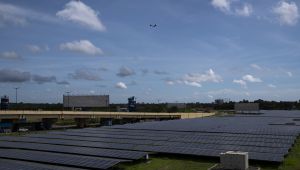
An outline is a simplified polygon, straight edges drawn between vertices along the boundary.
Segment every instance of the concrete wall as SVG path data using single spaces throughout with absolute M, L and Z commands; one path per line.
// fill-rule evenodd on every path
M 109 105 L 109 95 L 92 95 L 72 96 L 64 95 L 63 98 L 63 103 L 64 107 L 108 107 Z

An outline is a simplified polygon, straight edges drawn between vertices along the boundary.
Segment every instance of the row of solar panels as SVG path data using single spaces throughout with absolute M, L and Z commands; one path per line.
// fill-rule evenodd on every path
M 263 147 L 251 146 L 253 147 L 245 146 L 228 145 L 202 144 L 197 144 L 179 143 L 175 144 L 171 142 L 165 141 L 160 141 L 160 143 L 156 143 L 159 145 L 132 144 L 118 143 L 91 142 L 89 141 L 82 142 L 84 141 L 69 140 L 63 139 L 38 138 L 27 137 L 2 137 L 1 140 L 20 142 L 25 143 L 25 142 L 30 143 L 42 143 L 56 145 L 63 145 L 63 147 L 69 146 L 75 146 L 96 148 L 100 148 L 121 149 L 127 150 L 146 151 L 150 152 L 173 153 L 177 153 L 190 155 L 211 156 L 218 156 L 222 152 L 229 150 L 241 150 L 250 152 L 252 156 L 249 157 L 252 159 L 258 159 L 254 156 L 258 155 L 269 155 L 269 156 L 262 160 L 267 160 L 272 157 L 272 159 L 268 161 L 281 161 L 288 150 L 288 148 L 279 148 L 273 151 L 271 148 Z M 42 150 L 40 148 L 28 145 L 16 145 L 10 144 L 10 147 L 18 148 L 25 148 L 29 149 Z M 66 149 L 57 149 L 53 148 L 45 148 L 48 150 L 52 150 L 58 152 L 64 151 L 70 153 L 72 152 Z M 212 155 L 207 155 L 205 151 L 216 151 L 216 154 Z M 278 155 L 275 160 L 271 155 Z M 193 152 L 197 150 L 199 152 Z M 164 150 L 159 150 L 163 148 Z M 72 150 L 72 147 L 69 149 Z M 167 152 L 163 151 L 167 150 Z M 39 147 L 42 148 L 46 147 Z
M 69 131 L 65 132 L 51 132 L 54 134 L 69 136 L 75 136 L 96 137 L 102 138 L 104 139 L 111 138 L 111 140 L 116 139 L 122 138 L 123 139 L 135 139 L 144 140 L 142 139 L 151 140 L 170 140 L 174 141 L 176 138 L 176 140 L 189 141 L 195 141 L 203 139 L 220 140 L 224 140 L 245 141 L 261 142 L 270 143 L 285 143 L 290 144 L 294 142 L 295 138 L 295 136 L 284 136 L 284 138 L 281 137 L 283 136 L 278 136 L 278 138 L 275 136 L 271 137 L 267 136 L 256 135 L 248 136 L 240 134 L 240 135 L 229 136 L 225 136 L 221 133 L 222 134 L 207 134 L 199 133 L 174 135 L 171 136 L 167 135 L 163 137 L 159 135 L 155 136 L 157 134 L 153 133 L 151 136 L 145 135 L 144 136 L 138 135 L 133 135 L 129 132 L 125 132 L 117 134 L 109 132 L 97 134 L 98 133 L 88 133 L 77 131 Z M 143 133 L 151 134 L 151 132 L 145 132 Z
M 208 132 L 213 133 L 211 132 L 220 133 L 239 133 L 256 134 L 260 134 L 279 135 L 286 136 L 297 135 L 300 131 L 300 126 L 289 127 L 291 126 L 275 127 L 268 124 L 275 121 L 280 121 L 284 122 L 289 120 L 289 118 L 267 117 L 254 117 L 256 116 L 249 117 L 233 116 L 228 117 L 214 117 L 202 119 L 175 120 L 160 122 L 150 122 L 133 124 L 119 125 L 111 128 L 127 129 L 152 130 L 157 130 L 157 131 L 161 130 L 189 132 Z M 176 124 L 176 126 L 173 125 Z
M 107 147 L 102 144 L 96 143 L 92 146 L 86 142 L 70 141 L 67 144 L 72 145 L 69 149 L 65 146 L 60 147 L 58 146 L 61 140 L 48 140 L 48 143 L 53 145 L 44 145 L 38 144 L 41 140 L 38 140 L 31 145 L 26 143 L 29 140 L 13 140 L 15 141 L 19 141 L 19 143 L 13 142 L 3 143 L 3 148 L 18 148 L 30 150 L 39 150 L 55 152 L 59 152 L 58 156 L 62 153 L 76 153 L 76 155 L 91 155 L 96 156 L 91 153 L 86 152 L 90 149 L 85 150 L 81 148 L 81 149 L 76 150 L 76 148 L 72 146 L 89 146 L 94 148 L 91 149 L 97 148 L 100 144 L 101 147 Z M 191 155 L 204 156 L 212 156 L 217 157 L 222 152 L 228 151 L 228 149 L 234 149 L 233 147 L 229 148 L 217 149 L 216 148 L 210 149 L 206 148 L 205 145 L 202 147 L 192 147 L 164 146 L 140 145 L 135 145 L 134 148 L 127 148 L 125 149 L 132 150 L 153 152 L 166 153 Z M 249 158 L 254 159 L 268 161 L 272 161 L 279 162 L 283 160 L 283 154 L 279 153 L 272 153 L 256 152 L 249 149 Z M 20 156 L 14 157 L 12 153 L 12 155 L 8 156 L 3 155 L 0 149 L 0 157 L 5 158 L 11 158 L 24 160 L 19 157 Z M 110 147 L 119 148 L 126 148 L 118 143 L 117 145 L 109 145 Z M 125 160 L 117 159 L 120 162 Z M 115 153 L 110 156 L 115 157 Z M 35 157 L 29 160 L 35 160 Z M 76 164 L 77 167 L 82 167 L 80 166 Z M 235 148 L 239 150 L 242 148 Z M 95 151 L 96 152 L 100 155 L 99 152 Z M 62 144 L 66 145 L 65 142 Z M 41 142 L 46 142 L 45 140 Z M 128 152 L 130 151 L 125 150 Z M 22 137 L 17 137 L 20 138 Z M 80 156 L 75 156 L 78 157 Z M 87 156 L 82 156 L 85 157 Z
M 280 139 L 283 141 L 290 140 L 294 140 L 294 136 L 286 136 L 266 135 L 262 135 L 256 134 L 258 135 L 246 134 L 240 134 L 220 133 L 213 133 L 193 132 L 175 132 L 175 133 L 171 131 L 158 131 L 144 130 L 137 132 L 134 130 L 114 129 L 101 128 L 101 130 L 96 130 L 96 128 L 90 129 L 92 128 L 88 129 L 82 129 L 68 130 L 68 133 L 74 133 L 78 132 L 80 133 L 84 132 L 86 134 L 97 134 L 97 136 L 108 134 L 112 136 L 117 136 L 117 137 L 126 135 L 126 136 L 130 137 L 131 136 L 141 136 L 141 135 L 149 137 L 176 137 L 181 136 L 200 137 L 204 136 L 219 137 L 239 137 L 257 139 L 265 138 L 274 139 Z M 59 132 L 51 132 L 54 133 L 61 133 Z
M 261 147 L 273 149 L 275 146 L 275 151 L 279 152 L 281 148 L 288 150 L 292 144 L 292 143 L 288 144 L 284 143 L 276 143 L 254 142 L 237 141 L 231 140 L 207 140 L 203 139 L 196 141 L 191 142 L 186 140 L 180 140 L 179 138 L 171 139 L 167 141 L 162 140 L 162 141 L 141 140 L 125 139 L 120 140 L 120 139 L 103 138 L 99 138 L 95 137 L 91 138 L 77 136 L 57 135 L 49 135 L 37 134 L 35 135 L 30 135 L 30 137 L 40 138 L 51 139 L 55 139 L 76 140 L 80 140 L 93 142 L 114 143 L 130 144 L 151 145 L 170 145 L 173 143 L 179 143 L 183 145 L 184 146 L 191 146 L 191 145 L 200 147 L 205 144 L 210 144 L 214 145 L 218 144 L 218 146 L 226 145 L 241 146 L 246 146 L 257 147 L 261 148 Z
M 57 132 L 53 133 L 56 134 L 68 136 L 89 137 L 99 137 L 103 139 L 102 142 L 120 142 L 119 138 L 125 141 L 129 141 L 126 143 L 133 143 L 137 144 L 140 143 L 142 144 L 146 142 L 146 143 L 151 144 L 155 144 L 155 141 L 174 141 L 187 142 L 208 143 L 223 144 L 244 145 L 256 146 L 273 147 L 290 147 L 290 145 L 295 141 L 289 141 L 291 142 L 287 143 L 288 141 L 281 143 L 278 141 L 275 143 L 271 141 L 268 141 L 268 139 L 261 139 L 258 141 L 252 140 L 246 140 L 246 138 L 238 137 L 240 138 L 234 138 L 230 139 L 230 137 L 226 138 L 218 137 L 219 136 L 211 137 L 204 137 L 195 139 L 191 139 L 187 136 L 183 137 L 173 137 L 175 138 L 168 137 L 162 138 L 164 137 L 156 137 L 138 136 L 134 136 L 120 135 L 120 136 L 105 134 L 106 135 L 100 134 L 101 135 L 96 134 L 92 134 L 68 132 Z
M 96 156 L 114 157 L 118 158 L 129 159 L 138 159 L 142 157 L 146 153 L 140 153 L 140 154 L 132 152 L 131 156 L 129 154 L 133 151 L 118 151 L 114 150 L 111 152 L 118 156 L 111 155 L 111 153 L 104 149 L 96 149 L 92 148 L 92 149 L 88 148 L 80 149 L 85 151 L 78 152 L 79 148 L 71 146 L 65 146 L 61 148 L 60 146 L 53 147 L 43 144 L 36 144 L 32 145 L 31 143 L 26 144 L 25 142 L 31 142 L 27 140 L 24 140 L 23 141 L 24 145 L 17 143 L 13 144 L 1 142 L 1 147 L 22 148 L 41 150 L 51 151 L 52 150 L 58 152 L 62 152 L 66 150 L 70 153 L 71 152 L 84 154 L 88 155 L 92 154 Z M 242 145 L 231 145 L 225 144 L 215 145 L 217 144 L 191 143 L 174 142 L 164 141 L 160 141 L 150 145 L 157 146 L 172 146 L 179 147 L 198 148 L 205 149 L 228 150 L 239 150 L 256 152 L 265 153 L 280 153 L 287 154 L 289 148 L 279 148 L 273 149 L 275 148 L 262 147 Z M 112 146 L 112 143 L 107 143 L 110 145 L 103 145 L 103 147 L 108 147 L 112 148 L 114 147 L 120 149 L 117 143 Z M 35 142 L 45 142 L 45 140 L 35 140 Z M 15 141 L 19 142 L 23 140 L 20 140 L 16 140 L 12 139 L 11 141 Z M 138 145 L 147 146 L 141 143 Z M 134 150 L 134 146 L 133 148 L 126 148 L 129 149 Z M 9 141 L 11 139 L 2 139 Z M 71 145 L 75 142 L 71 142 L 69 144 Z M 48 139 L 52 139 L 49 136 Z M 54 140 L 49 140 L 50 142 Z M 99 143 L 96 140 L 95 142 Z M 104 156 L 103 152 L 105 151 Z M 92 152 L 95 151 L 96 153 Z M 77 139 L 72 139 L 75 140 Z M 100 151 L 100 156 L 99 154 Z

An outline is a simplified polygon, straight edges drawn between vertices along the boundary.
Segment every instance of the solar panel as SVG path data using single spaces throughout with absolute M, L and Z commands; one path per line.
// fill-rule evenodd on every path
M 119 160 L 107 159 L 97 158 L 93 157 L 81 156 L 66 154 L 62 154 L 52 153 L 46 152 L 34 151 L 11 149 L 0 149 L 0 157 L 3 158 L 13 159 L 20 160 L 36 162 L 44 163 L 49 164 L 61 165 L 75 167 L 84 168 L 105 169 L 107 169 L 119 163 L 120 162 Z
M 63 166 L 48 165 L 46 164 L 37 163 L 21 161 L 5 159 L 0 159 L 0 169 L 3 170 L 83 170 L 83 169 L 67 167 Z
M 134 144 L 130 144 L 114 143 L 110 143 L 94 142 L 84 141 L 86 142 L 70 140 L 56 139 L 50 139 L 36 138 L 24 137 L 20 137 L 2 136 L 4 137 L 0 137 L 0 140 L 5 141 L 12 141 L 23 142 L 38 143 L 51 144 L 55 145 L 74 146 L 78 146 L 96 148 L 108 148 L 115 149 L 132 150 L 135 146 Z
M 273 122 L 280 123 L 288 121 L 294 121 L 294 118 L 286 117 L 277 117 L 278 113 L 272 118 L 272 113 L 268 112 L 265 116 L 253 116 L 243 115 L 219 117 L 215 117 L 164 121 L 119 125 L 107 127 L 70 130 L 40 134 L 29 135 L 25 137 L 0 137 L 0 141 L 15 141 L 3 143 L 2 147 L 17 148 L 21 149 L 40 150 L 51 152 L 70 153 L 77 155 L 86 155 L 124 159 L 137 159 L 145 154 L 145 152 L 150 152 L 204 156 L 210 156 L 217 157 L 221 153 L 229 150 L 249 152 L 250 159 L 257 160 L 281 162 L 292 146 L 300 132 L 300 126 L 279 126 L 269 125 Z M 14 145 L 11 143 L 18 143 L 23 141 L 25 145 Z M 296 116 L 292 112 L 289 116 Z
M 148 154 L 144 152 L 131 151 L 117 150 L 108 149 L 92 148 L 83 147 L 69 146 L 56 145 L 44 144 L 35 143 L 17 142 L 7 142 L 3 141 L 1 142 L 0 143 L 0 148 L 12 148 L 25 149 L 43 151 L 48 151 L 52 152 L 61 153 L 73 154 L 90 156 L 105 157 L 115 158 L 122 159 L 129 159 L 133 160 L 140 159 L 146 156 Z
M 152 140 L 168 140 L 168 137 L 160 137 L 144 136 L 143 135 L 137 136 L 122 135 L 106 134 L 94 134 L 86 133 L 70 132 L 48 132 L 52 134 L 57 134 L 73 136 L 78 136 L 99 137 L 108 138 L 125 139 L 132 139 L 139 140 L 143 139 Z

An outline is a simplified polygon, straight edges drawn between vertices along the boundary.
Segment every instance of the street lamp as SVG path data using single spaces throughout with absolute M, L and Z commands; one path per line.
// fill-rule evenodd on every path
M 18 103 L 18 91 L 19 87 L 16 87 L 14 88 L 16 92 L 15 91 L 16 97 L 15 95 L 16 101 L 16 107 Z

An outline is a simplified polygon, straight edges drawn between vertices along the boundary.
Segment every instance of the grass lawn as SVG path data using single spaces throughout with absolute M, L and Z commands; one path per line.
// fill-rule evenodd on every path
M 191 157 L 169 156 L 157 156 L 153 155 L 149 161 L 137 162 L 138 163 L 122 164 L 116 168 L 118 169 L 127 170 L 206 170 L 213 165 L 218 162 L 218 159 L 207 159 Z M 279 164 L 263 163 L 254 163 L 250 162 L 250 166 L 259 166 L 263 170 L 300 170 L 300 139 L 299 137 L 294 146 L 282 164 L 278 165 Z
M 217 163 L 217 161 L 213 162 L 211 160 L 207 159 L 198 159 L 185 157 L 175 156 L 155 156 L 146 161 L 132 164 L 134 163 L 120 165 L 117 169 L 128 170 L 201 170 L 205 170 L 210 167 Z

